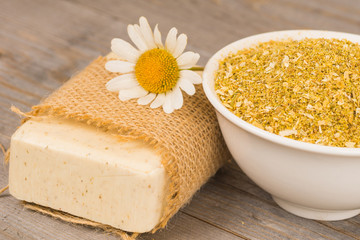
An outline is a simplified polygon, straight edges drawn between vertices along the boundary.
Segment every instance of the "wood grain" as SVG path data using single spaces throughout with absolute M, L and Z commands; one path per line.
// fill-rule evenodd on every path
M 0 143 L 7 148 L 10 142 L 10 137 L 20 123 L 20 117 L 10 111 L 10 106 L 15 105 L 23 111 L 27 111 L 99 55 L 103 55 L 109 52 L 110 41 L 114 36 L 129 40 L 126 31 L 127 24 L 137 22 L 139 16 L 145 15 L 152 25 L 159 23 L 160 30 L 165 34 L 173 25 L 189 36 L 188 48 L 201 54 L 200 64 L 204 64 L 211 55 L 227 44 L 240 38 L 259 33 L 277 30 L 294 29 L 318 29 L 342 31 L 360 34 L 360 2 L 356 0 L 320 0 L 308 1 L 286 0 L 185 0 L 181 1 L 141 0 L 106 0 L 102 1 L 90 0 L 63 0 L 59 1 L 41 0 L 13 0 L 0 2 Z M 167 228 L 155 234 L 143 234 L 140 239 L 360 239 L 360 216 L 344 221 L 328 222 L 308 220 L 290 214 L 278 207 L 267 193 L 254 184 L 238 167 L 235 163 L 231 162 L 218 172 L 194 197 L 190 204 L 181 210 L 170 222 Z M 0 239 L 118 239 L 117 237 L 92 228 L 66 223 L 23 208 L 20 202 L 5 192 L 0 198 Z M 0 165 L 0 187 L 7 185 L 8 171 L 7 166 Z

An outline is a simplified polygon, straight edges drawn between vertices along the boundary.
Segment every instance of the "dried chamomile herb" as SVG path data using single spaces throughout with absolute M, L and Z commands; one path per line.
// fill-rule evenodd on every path
M 293 139 L 306 142 L 330 146 L 345 147 L 360 147 L 360 45 L 347 40 L 325 39 L 314 39 L 271 41 L 259 44 L 253 47 L 241 50 L 228 56 L 220 61 L 218 70 L 215 77 L 215 90 L 223 105 L 240 118 L 264 130 Z

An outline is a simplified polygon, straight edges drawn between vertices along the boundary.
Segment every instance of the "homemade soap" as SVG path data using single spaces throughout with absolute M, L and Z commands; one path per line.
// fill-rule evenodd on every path
M 124 141 L 115 135 L 87 125 L 67 120 L 61 120 L 53 118 L 43 118 L 45 119 L 29 120 L 12 135 L 9 177 L 9 185 L 10 193 L 16 198 L 66 212 L 81 217 L 132 232 L 143 232 L 150 231 L 158 224 L 163 213 L 168 180 L 159 155 L 146 144 L 139 140 Z

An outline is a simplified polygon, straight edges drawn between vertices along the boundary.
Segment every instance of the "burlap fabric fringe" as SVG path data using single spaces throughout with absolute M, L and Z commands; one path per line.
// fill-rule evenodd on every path
M 184 106 L 171 114 L 165 114 L 161 108 L 152 109 L 148 106 L 137 105 L 136 100 L 120 101 L 116 93 L 109 92 L 105 87 L 105 83 L 117 75 L 103 69 L 107 59 L 103 57 L 99 57 L 84 70 L 74 77 L 43 101 L 40 105 L 34 106 L 32 111 L 27 114 L 28 118 L 40 116 L 50 116 L 75 120 L 100 128 L 106 131 L 115 131 L 121 136 L 128 136 L 145 141 L 157 150 L 162 157 L 162 163 L 169 177 L 169 186 L 164 213 L 159 224 L 154 228 L 153 232 L 166 226 L 168 221 L 183 205 L 187 203 L 196 191 L 217 171 L 230 156 L 221 135 L 214 110 L 207 100 L 202 90 L 201 86 L 197 86 L 195 95 L 190 97 L 184 94 Z
M 130 235 L 129 234 L 125 232 L 107 225 L 102 224 L 92 221 L 75 216 L 67 213 L 51 209 L 52 208 L 45 207 L 30 203 L 27 202 L 23 202 L 24 206 L 28 209 L 36 211 L 44 214 L 49 215 L 55 218 L 60 219 L 64 221 L 69 222 L 76 224 L 84 225 L 96 228 L 99 228 L 109 233 L 120 236 L 123 240 L 132 240 L 136 239 L 139 234 L 138 233 L 134 233 Z

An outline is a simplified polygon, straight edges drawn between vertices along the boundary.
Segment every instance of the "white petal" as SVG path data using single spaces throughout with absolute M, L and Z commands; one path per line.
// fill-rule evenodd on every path
M 194 84 L 198 84 L 202 83 L 202 79 L 201 76 L 193 71 L 189 70 L 181 70 L 180 73 L 180 78 L 184 78 L 188 80 Z
M 174 109 L 180 109 L 182 107 L 183 103 L 183 96 L 181 91 L 179 87 L 177 86 L 176 86 L 173 91 L 172 96 L 172 105 Z
M 141 37 L 145 43 L 146 43 L 143 37 L 143 35 L 141 31 L 140 26 L 137 24 L 132 25 L 134 26 L 134 28 L 138 34 L 140 37 L 141 35 Z
M 134 28 L 138 34 L 140 36 L 141 36 L 142 39 L 145 44 L 146 44 L 147 48 L 146 50 L 150 49 L 149 48 L 147 43 L 144 37 L 140 27 L 138 24 L 134 24 L 134 26 L 133 24 Z
M 163 46 L 161 38 L 161 34 L 158 28 L 158 23 L 155 27 L 154 32 L 154 39 L 155 43 L 158 47 L 163 48 Z
M 176 46 L 177 40 L 176 41 L 177 30 L 174 26 L 169 32 L 167 36 L 165 44 L 165 48 L 171 53 L 173 54 L 174 51 Z
M 110 60 L 112 61 L 108 61 L 105 65 L 106 70 L 107 70 L 111 72 L 128 73 L 134 71 L 134 68 L 135 64 L 133 63 L 117 60 Z
M 180 69 L 187 69 L 192 67 L 196 64 L 200 57 L 200 55 L 196 53 L 189 51 L 188 51 L 179 56 L 177 59 L 178 64 Z
M 147 46 L 145 41 L 144 40 L 142 35 L 137 31 L 133 25 L 128 25 L 128 29 L 127 27 L 129 37 L 138 48 L 140 51 L 144 51 L 147 50 Z
M 180 35 L 177 40 L 176 46 L 174 51 L 173 54 L 175 58 L 179 57 L 183 52 L 187 44 L 187 36 L 184 34 L 180 34 Z
M 165 97 L 166 98 L 164 93 L 160 94 L 158 94 L 154 101 L 151 103 L 150 107 L 153 108 L 157 108 L 163 105 L 165 101 Z
M 153 101 L 156 96 L 156 94 L 154 93 L 149 93 L 149 94 L 138 99 L 138 101 L 137 101 L 139 105 L 146 105 L 150 103 L 152 101 Z
M 172 113 L 174 109 L 172 105 L 172 92 L 170 91 L 171 92 L 167 92 L 165 96 L 165 101 L 163 105 L 163 109 L 165 113 Z
M 154 41 L 154 37 L 152 31 L 146 18 L 144 17 L 140 17 L 139 21 L 140 25 L 141 32 L 146 43 L 149 49 L 156 48 L 155 42 Z
M 148 94 L 148 91 L 147 91 L 143 88 L 140 86 L 136 86 L 136 87 L 129 89 L 121 90 L 119 93 L 119 99 L 122 101 L 126 101 L 135 98 L 139 98 L 144 96 Z
M 180 78 L 182 79 L 179 79 L 179 84 L 180 88 L 184 91 L 189 95 L 193 95 L 195 93 L 195 89 L 194 85 L 190 82 L 191 81 L 184 78 Z
M 122 39 L 114 38 L 111 42 L 111 48 L 114 53 L 120 57 L 128 61 L 135 63 L 140 54 L 141 53 L 130 44 Z
M 134 75 L 132 74 L 123 74 L 125 75 L 121 75 L 114 78 L 108 82 L 106 83 L 106 87 L 108 90 L 113 92 L 117 92 L 123 89 L 127 89 L 132 88 L 139 85 L 139 84 L 136 80 Z

